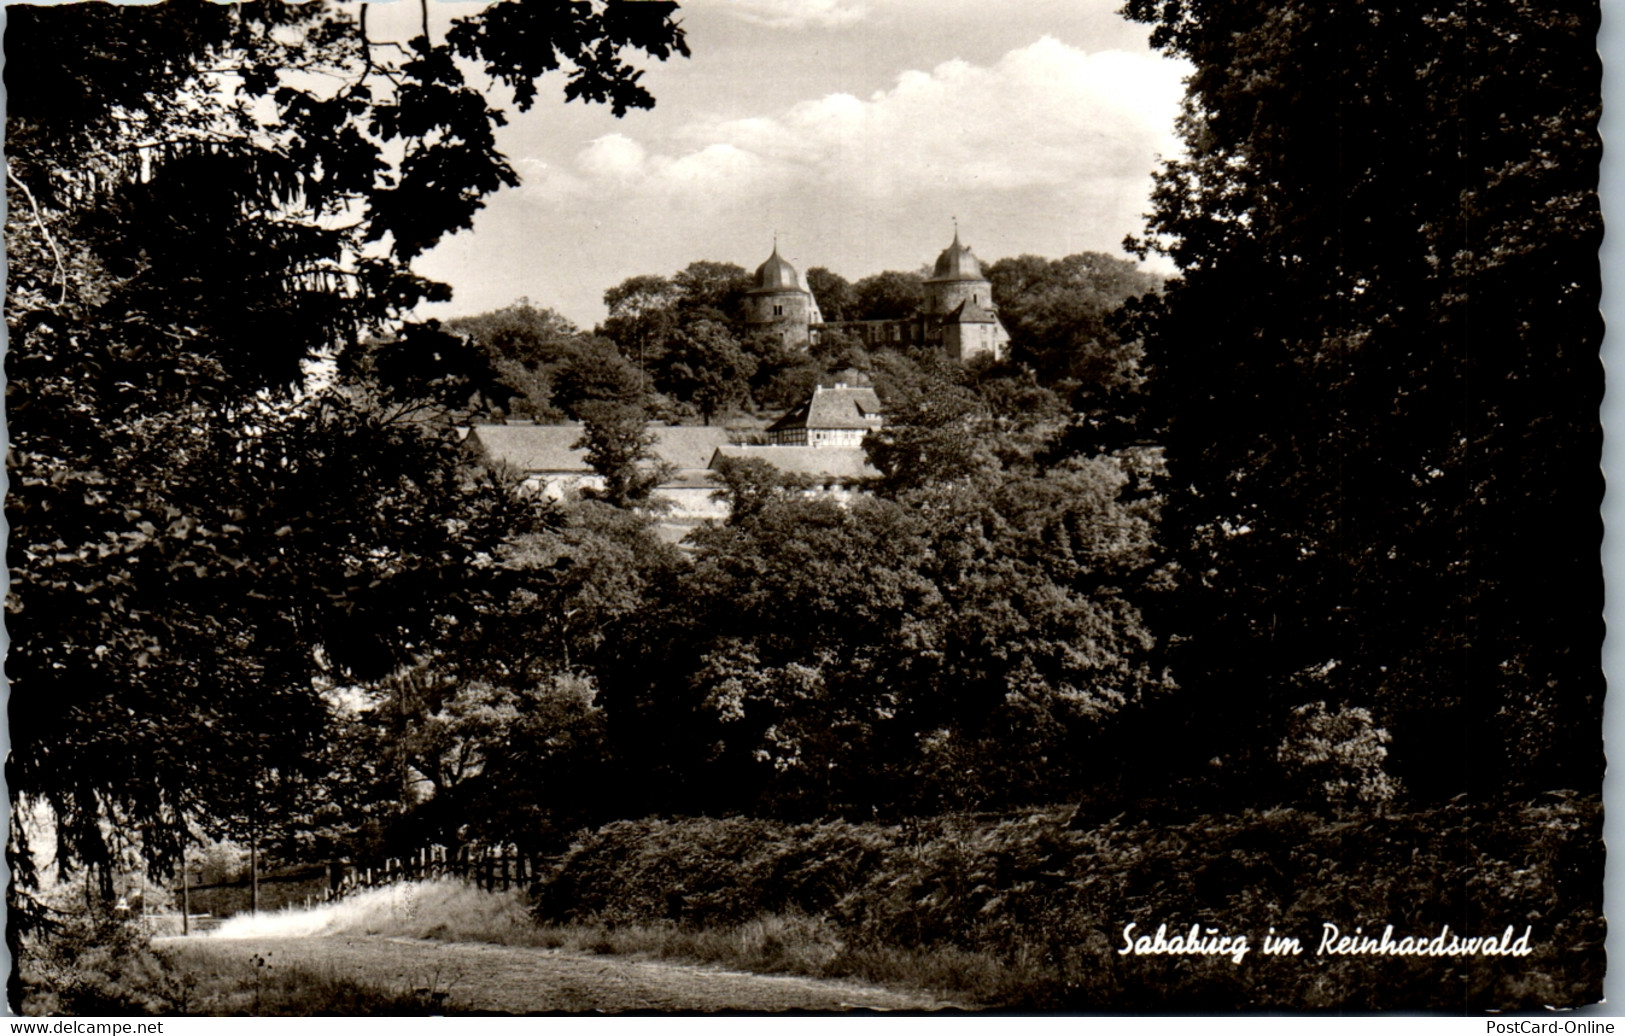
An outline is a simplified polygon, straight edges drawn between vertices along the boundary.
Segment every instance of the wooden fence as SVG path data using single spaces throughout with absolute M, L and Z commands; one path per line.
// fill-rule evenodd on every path
M 337 862 L 329 864 L 329 900 L 337 900 L 362 890 L 408 881 L 457 878 L 487 890 L 527 889 L 553 868 L 558 858 L 523 853 L 514 845 L 464 845 L 453 851 L 443 845 L 422 847 L 414 854 L 365 863 Z
M 219 895 L 219 890 L 227 890 L 227 902 L 204 906 L 204 910 L 224 911 L 223 917 L 243 911 L 242 895 L 252 889 L 252 901 L 263 904 L 267 895 L 271 900 L 269 910 L 338 901 L 361 891 L 408 881 L 458 879 L 488 890 L 527 889 L 553 870 L 560 858 L 526 853 L 510 845 L 464 845 L 454 850 L 442 845 L 427 846 L 410 855 L 363 861 L 341 860 L 246 875 L 234 880 L 182 885 L 172 890 L 183 911 L 177 918 L 184 933 L 192 929 L 194 896 Z

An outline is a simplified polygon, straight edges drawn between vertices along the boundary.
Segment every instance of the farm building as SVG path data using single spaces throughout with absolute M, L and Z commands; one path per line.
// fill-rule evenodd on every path
M 527 487 L 554 501 L 585 488 L 600 489 L 604 480 L 587 464 L 585 450 L 576 445 L 583 436 L 580 423 L 548 425 L 513 423 L 473 426 L 467 439 L 471 447 L 490 462 L 506 465 L 520 475 Z M 653 496 L 670 504 L 669 517 L 695 519 L 726 517 L 726 506 L 711 498 L 718 486 L 709 468 L 716 451 L 729 443 L 727 430 L 712 426 L 655 426 L 650 429 L 658 438 L 652 449 L 658 459 L 675 470 L 654 492 Z
M 836 376 L 832 385 L 817 384 L 809 398 L 767 428 L 768 441 L 774 446 L 795 446 L 815 448 L 842 447 L 860 447 L 867 433 L 883 426 L 880 401 L 867 377 L 856 371 L 846 371 Z

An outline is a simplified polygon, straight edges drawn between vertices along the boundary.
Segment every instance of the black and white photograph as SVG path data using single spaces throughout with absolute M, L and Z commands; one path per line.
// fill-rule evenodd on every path
M 4 9 L 8 1010 L 41 1019 L 588 1015 L 1052 1016 L 1533 1015 L 1605 1034 L 1604 804 L 1602 69 L 1598 0 L 306 0 L 7 3 Z

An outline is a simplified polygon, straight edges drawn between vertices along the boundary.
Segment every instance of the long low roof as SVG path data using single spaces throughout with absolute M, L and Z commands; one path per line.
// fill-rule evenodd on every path
M 575 446 L 582 436 L 582 426 L 579 422 L 554 425 L 522 424 L 475 425 L 468 437 L 488 459 L 508 464 L 525 473 L 586 473 L 592 470 L 585 457 L 585 450 Z M 650 426 L 657 439 L 652 449 L 656 457 L 683 472 L 705 470 L 716 450 L 728 444 L 728 430 L 715 426 Z
M 717 449 L 710 463 L 713 469 L 722 458 L 762 459 L 783 473 L 849 481 L 877 477 L 881 473 L 869 464 L 863 447 L 763 445 L 725 445 Z

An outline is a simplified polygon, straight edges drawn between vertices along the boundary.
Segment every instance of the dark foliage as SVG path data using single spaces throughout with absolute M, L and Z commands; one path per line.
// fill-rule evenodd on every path
M 1601 630 L 1598 310 L 1598 66 L 1595 8 L 1504 0 L 1248 6 L 1132 0 L 1125 12 L 1152 25 L 1155 44 L 1194 63 L 1182 131 L 1191 152 L 1160 174 L 1148 244 L 1174 258 L 1184 275 L 1145 315 L 1154 399 L 1171 475 L 1167 536 L 1185 576 L 1157 625 L 1181 637 L 1180 681 L 1214 690 L 1191 701 L 1181 726 L 1190 763 L 1216 755 L 1258 761 L 1258 730 L 1311 700 L 1368 706 L 1394 734 L 1394 770 L 1415 792 L 1430 797 L 1518 788 L 1597 787 L 1600 778 Z
M 923 279 L 919 273 L 887 271 L 860 280 L 851 286 L 852 296 L 848 319 L 861 320 L 897 320 L 910 318 L 924 305 L 925 289 Z
M 718 926 L 780 913 L 829 919 L 853 946 L 954 947 L 1039 964 L 1040 977 L 1010 1007 L 1137 1013 L 1295 1010 L 1414 1010 L 1459 1013 L 1580 1005 L 1597 999 L 1604 972 L 1599 802 L 1567 795 L 1478 806 L 1454 805 L 1424 813 L 1329 820 L 1313 813 L 1280 808 L 1173 824 L 1118 819 L 1088 830 L 1069 830 L 1063 818 L 1040 812 L 1004 820 L 950 817 L 895 826 L 830 822 L 796 826 L 749 819 L 622 822 L 582 838 L 541 894 L 536 912 L 542 920 Z M 1463 937 L 1531 929 L 1530 957 L 1470 958 L 1316 956 L 1324 922 L 1378 933 L 1391 922 L 1396 936 L 1437 935 L 1444 924 Z M 1249 951 L 1238 965 L 1227 956 L 1123 956 L 1123 928 L 1134 921 L 1138 934 L 1166 922 L 1171 934 L 1197 924 L 1248 937 Z M 1303 943 L 1302 956 L 1266 957 L 1260 940 L 1270 927 Z
M 296 820 L 305 789 L 319 774 L 330 709 L 323 687 L 384 674 L 413 658 L 466 608 L 475 559 L 520 518 L 503 488 L 464 466 L 452 423 L 504 396 L 483 355 L 429 326 L 396 333 L 405 310 L 446 290 L 413 274 L 408 263 L 448 233 L 467 226 L 489 192 L 517 181 L 492 136 L 505 117 L 486 95 L 467 86 L 453 53 L 483 61 L 530 103 L 529 75 L 563 66 L 570 96 L 634 107 L 650 100 L 620 53 L 630 47 L 660 58 L 687 51 L 668 4 L 497 4 L 456 23 L 446 45 L 419 36 L 402 49 L 368 39 L 364 17 L 323 3 L 222 5 L 177 0 L 155 7 L 69 5 L 8 11 L 8 242 L 9 600 L 12 756 L 6 769 L 13 802 L 48 805 L 57 822 L 57 864 L 90 866 L 104 895 L 111 890 L 112 842 L 135 837 L 143 865 L 168 873 L 195 832 L 247 834 Z M 13 828 L 14 895 L 35 882 L 23 827 Z M 522 34 L 526 56 L 501 49 Z

